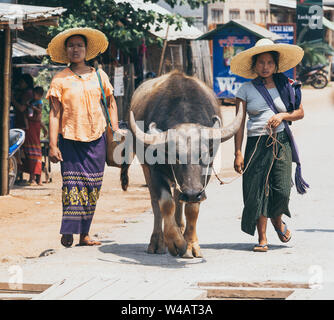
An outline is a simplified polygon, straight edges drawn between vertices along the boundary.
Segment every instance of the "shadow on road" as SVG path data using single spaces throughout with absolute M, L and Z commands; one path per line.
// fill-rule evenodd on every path
M 183 268 L 190 264 L 199 264 L 206 263 L 205 258 L 184 259 L 180 257 L 172 257 L 169 253 L 163 254 L 147 254 L 147 248 L 148 244 L 146 243 L 144 244 L 118 244 L 104 245 L 98 248 L 100 252 L 107 254 L 112 254 L 122 258 L 120 259 L 99 259 L 100 261 L 114 263 L 127 264 L 138 265 L 155 266 L 159 266 L 163 268 Z
M 251 252 L 255 244 L 251 243 L 216 243 L 214 244 L 204 244 L 200 245 L 202 250 L 203 249 L 207 249 L 224 250 L 240 251 L 244 251 Z M 269 243 L 269 250 L 275 250 L 287 248 L 287 246 L 285 245 L 273 245 Z
M 169 253 L 163 254 L 147 254 L 147 248 L 148 244 L 119 244 L 116 243 L 112 244 L 99 246 L 99 251 L 105 254 L 111 254 L 109 260 L 108 258 L 104 259 L 99 258 L 98 260 L 105 262 L 122 264 L 133 265 L 159 266 L 163 268 L 184 268 L 190 265 L 206 263 L 208 261 L 205 259 L 206 254 L 212 256 L 212 253 L 207 252 L 203 252 L 207 249 L 218 250 L 222 250 L 243 251 L 251 253 L 254 245 L 249 243 L 225 243 L 203 244 L 200 245 L 204 256 L 204 258 L 185 259 L 180 257 L 172 257 Z M 269 244 L 269 250 L 277 250 L 286 248 L 289 246 L 283 245 L 273 245 Z
M 296 229 L 296 231 L 309 232 L 334 232 L 334 229 Z

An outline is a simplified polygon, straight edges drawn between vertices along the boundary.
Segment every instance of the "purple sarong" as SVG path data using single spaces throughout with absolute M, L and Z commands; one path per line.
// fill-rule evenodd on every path
M 83 142 L 65 139 L 59 134 L 59 148 L 62 154 L 63 160 L 61 163 L 61 172 L 63 180 L 62 193 L 63 214 L 60 234 L 88 234 L 99 196 L 100 190 L 102 184 L 104 169 L 106 158 L 106 138 L 104 133 L 99 139 L 89 142 Z

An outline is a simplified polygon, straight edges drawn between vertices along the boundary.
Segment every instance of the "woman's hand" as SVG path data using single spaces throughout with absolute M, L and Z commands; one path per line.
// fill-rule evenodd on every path
M 272 128 L 276 128 L 281 124 L 284 119 L 284 115 L 280 113 L 279 113 L 277 114 L 276 114 L 270 118 L 268 122 L 268 126 Z
M 114 130 L 113 141 L 122 141 L 125 136 L 126 138 L 126 136 L 128 132 L 128 130 L 122 129 L 117 129 L 115 132 Z
M 53 147 L 50 146 L 49 154 L 49 158 L 51 162 L 56 163 L 60 161 L 64 161 L 63 160 L 61 152 L 58 147 L 55 146 Z
M 236 156 L 235 154 L 234 167 L 234 168 L 237 173 L 242 174 L 244 169 L 244 159 L 242 155 L 241 154 L 237 154 Z

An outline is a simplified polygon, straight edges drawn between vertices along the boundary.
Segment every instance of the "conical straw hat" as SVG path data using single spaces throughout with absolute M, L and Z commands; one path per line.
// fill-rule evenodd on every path
M 52 61 L 60 63 L 68 63 L 70 62 L 67 56 L 66 51 L 65 44 L 65 40 L 71 36 L 76 35 L 82 35 L 86 37 L 87 41 L 87 51 L 85 60 L 89 60 L 95 57 L 101 53 L 105 52 L 108 46 L 108 41 L 104 33 L 98 30 L 90 28 L 71 28 L 60 33 L 52 39 L 48 46 L 47 50 L 47 54 L 49 54 L 52 60 Z
M 284 44 L 281 43 L 275 44 L 272 40 L 264 38 L 257 41 L 254 47 L 241 52 L 232 58 L 230 68 L 231 72 L 242 77 L 250 79 L 255 79 L 258 75 L 251 69 L 252 63 L 252 57 L 258 54 L 271 51 L 277 51 L 279 54 L 279 62 L 278 73 L 284 72 L 294 67 L 299 64 L 302 59 L 304 55 L 303 49 L 296 45 Z

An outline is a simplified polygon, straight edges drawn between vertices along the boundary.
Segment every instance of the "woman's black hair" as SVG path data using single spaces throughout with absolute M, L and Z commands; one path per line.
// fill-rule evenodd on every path
M 21 78 L 20 79 L 24 81 L 27 85 L 28 88 L 31 89 L 34 87 L 34 83 L 33 78 L 31 75 L 26 73 L 27 74 L 22 74 Z
M 279 52 L 275 51 L 267 51 L 269 52 L 265 52 L 257 54 L 253 56 L 252 57 L 252 62 L 251 69 L 254 70 L 257 60 L 257 59 L 261 54 L 265 53 L 269 53 L 272 57 L 276 66 L 276 73 L 279 67 Z
M 85 47 L 87 47 L 87 40 L 86 36 L 85 36 L 81 34 L 76 34 L 72 35 L 70 37 L 66 38 L 65 43 L 65 49 L 67 46 L 68 40 L 73 37 L 75 36 L 79 36 L 80 37 L 84 40 L 85 44 Z

